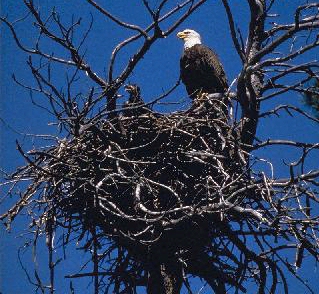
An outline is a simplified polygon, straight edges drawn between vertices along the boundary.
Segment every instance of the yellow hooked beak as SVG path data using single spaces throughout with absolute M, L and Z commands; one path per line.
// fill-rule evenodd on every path
M 186 35 L 185 36 L 184 32 L 178 32 L 177 35 L 178 38 L 183 39 L 184 39 Z

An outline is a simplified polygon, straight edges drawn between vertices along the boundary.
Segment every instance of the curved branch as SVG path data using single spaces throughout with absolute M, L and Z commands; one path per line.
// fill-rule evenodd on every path
M 103 8 L 93 0 L 85 0 L 94 7 L 104 15 L 120 26 L 135 31 L 137 31 L 146 38 L 148 37 L 147 34 L 147 32 L 139 27 L 139 26 L 127 23 L 120 20 L 112 14 L 107 11 L 107 10 Z
M 229 5 L 227 0 L 222 0 L 223 4 L 225 8 L 228 19 L 229 27 L 230 27 L 231 35 L 234 45 L 239 56 L 240 57 L 243 64 L 246 62 L 246 57 L 239 43 L 236 32 L 235 27 L 233 16 Z

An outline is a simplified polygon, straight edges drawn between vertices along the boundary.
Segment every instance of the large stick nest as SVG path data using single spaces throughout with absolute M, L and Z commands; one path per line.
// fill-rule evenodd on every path
M 249 184 L 249 173 L 244 153 L 240 147 L 236 130 L 229 124 L 225 105 L 221 100 L 203 95 L 190 110 L 169 115 L 161 115 L 141 106 L 131 105 L 124 110 L 122 115 L 111 120 L 102 120 L 82 125 L 77 135 L 69 140 L 61 140 L 58 146 L 44 152 L 28 152 L 33 156 L 34 170 L 39 183 L 44 181 L 49 189 L 46 193 L 46 200 L 57 218 L 79 219 L 84 227 L 99 226 L 107 235 L 143 256 L 149 246 L 172 247 L 172 251 L 176 253 L 176 248 L 191 250 L 208 242 L 212 234 L 222 234 L 223 229 L 218 227 L 218 223 L 228 218 L 240 218 L 235 204 L 244 200 L 252 205 L 256 198 L 254 189 L 241 189 Z M 174 239 L 174 245 L 168 241 Z
M 70 135 L 48 148 L 40 148 L 26 152 L 17 147 L 28 163 L 10 176 L 7 183 L 13 185 L 9 192 L 15 188 L 16 183 L 28 182 L 15 205 L 0 217 L 9 224 L 25 206 L 33 211 L 31 224 L 47 235 L 49 246 L 52 250 L 53 234 L 60 226 L 68 231 L 62 245 L 70 243 L 71 234 L 81 241 L 88 232 L 84 249 L 96 248 L 111 239 L 111 244 L 96 263 L 103 263 L 104 258 L 117 248 L 125 249 L 110 267 L 111 277 L 110 284 L 117 279 L 130 287 L 145 283 L 145 271 L 150 264 L 172 259 L 181 261 L 187 273 L 204 277 L 212 286 L 215 282 L 213 275 L 218 281 L 243 289 L 240 279 L 252 279 L 262 286 L 266 283 L 267 267 L 272 269 L 273 285 L 277 284 L 277 275 L 280 270 L 271 257 L 250 249 L 247 239 L 250 235 L 255 241 L 269 236 L 276 243 L 278 237 L 289 238 L 306 245 L 309 253 L 316 257 L 317 249 L 311 245 L 315 238 L 317 229 L 306 219 L 302 222 L 306 230 L 301 233 L 293 219 L 302 219 L 305 210 L 299 203 L 304 200 L 308 208 L 310 193 L 304 185 L 299 185 L 300 178 L 275 180 L 266 176 L 264 172 L 254 173 L 250 154 L 247 146 L 242 144 L 240 124 L 232 123 L 229 119 L 224 99 L 219 95 L 202 95 L 189 110 L 166 115 L 157 113 L 149 109 L 142 100 L 131 99 L 119 115 L 99 120 L 97 115 L 81 125 L 74 123 Z M 302 263 L 303 251 L 297 247 L 296 266 Z M 128 275 L 118 275 L 118 270 L 125 271 Z M 127 278 L 136 275 L 136 280 Z M 236 255 L 240 251 L 240 262 Z M 260 276 L 255 276 L 256 271 L 260 272 Z M 284 266 L 290 267 L 287 261 Z

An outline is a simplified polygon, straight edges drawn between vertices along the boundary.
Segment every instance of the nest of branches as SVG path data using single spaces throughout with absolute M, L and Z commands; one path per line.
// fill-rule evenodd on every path
M 170 256 L 180 251 L 185 255 L 201 252 L 215 237 L 228 235 L 224 228 L 225 220 L 235 219 L 241 223 L 246 217 L 236 204 L 244 202 L 258 205 L 260 187 L 247 188 L 249 176 L 245 153 L 240 147 L 237 129 L 229 124 L 225 104 L 218 98 L 214 98 L 204 95 L 187 111 L 164 115 L 152 111 L 143 105 L 131 104 L 124 109 L 122 115 L 111 120 L 102 120 L 80 126 L 77 135 L 68 140 L 64 138 L 55 146 L 46 150 L 31 150 L 26 154 L 18 147 L 29 164 L 12 177 L 22 174 L 32 179 L 32 183 L 24 196 L 25 201 L 18 204 L 22 208 L 30 197 L 39 191 L 46 217 L 53 215 L 57 222 L 69 223 L 69 229 L 81 223 L 85 231 L 97 226 L 109 237 L 126 248 L 138 259 L 146 259 L 150 250 Z M 248 209 L 247 213 L 253 218 L 259 215 Z
M 56 187 L 50 197 L 53 207 L 69 217 L 77 213 L 84 223 L 98 225 L 110 236 L 122 239 L 126 244 L 133 242 L 134 249 L 139 244 L 138 252 L 143 257 L 150 247 L 169 242 L 176 233 L 181 231 L 179 226 L 184 226 L 187 232 L 175 246 L 190 248 L 198 246 L 199 235 L 205 235 L 205 240 L 216 227 L 216 221 L 221 218 L 220 211 L 232 210 L 232 205 L 244 197 L 244 193 L 235 193 L 247 183 L 247 167 L 234 130 L 227 123 L 227 118 L 220 105 L 208 100 L 201 101 L 196 109 L 165 116 L 144 109 L 141 114 L 136 110 L 138 115 L 126 116 L 129 111 L 124 111 L 123 116 L 112 121 L 104 121 L 82 127 L 79 136 L 62 143 L 48 155 L 41 155 Z
M 125 253 L 112 265 L 131 274 L 118 276 L 113 270 L 111 282 L 117 281 L 131 287 L 145 283 L 145 269 L 142 264 L 175 260 L 184 267 L 186 272 L 206 278 L 212 287 L 218 290 L 219 285 L 229 284 L 245 291 L 240 280 L 255 276 L 261 286 L 265 286 L 267 268 L 271 268 L 274 288 L 277 283 L 277 271 L 281 274 L 279 268 L 267 254 L 258 255 L 245 244 L 240 236 L 252 236 L 257 241 L 259 237 L 283 235 L 293 235 L 300 241 L 307 241 L 311 254 L 316 255 L 316 250 L 307 239 L 312 237 L 307 235 L 307 227 L 302 234 L 298 232 L 297 224 L 289 221 L 291 212 L 295 216 L 304 213 L 303 209 L 292 211 L 284 208 L 285 200 L 276 201 L 276 193 L 280 197 L 291 192 L 294 179 L 277 183 L 263 174 L 253 175 L 247 150 L 240 142 L 240 131 L 238 125 L 229 122 L 226 106 L 222 99 L 213 95 L 202 95 L 189 110 L 166 115 L 153 112 L 141 102 L 127 104 L 121 115 L 105 120 L 92 120 L 79 126 L 70 139 L 63 139 L 50 148 L 25 152 L 18 146 L 20 151 L 27 161 L 27 165 L 12 175 L 11 180 L 18 183 L 22 179 L 32 180 L 20 201 L 2 217 L 10 220 L 37 195 L 36 205 L 42 207 L 43 214 L 39 217 L 45 225 L 45 230 L 51 241 L 53 231 L 59 226 L 67 229 L 69 234 L 77 232 L 82 239 L 86 231 L 93 235 L 84 248 L 90 248 L 106 238 L 116 246 L 108 249 L 123 248 Z M 286 201 L 309 194 L 304 187 L 295 187 L 295 194 Z M 242 262 L 237 259 L 236 250 L 242 253 Z M 132 280 L 132 273 L 137 277 Z M 275 190 L 280 186 L 281 192 Z

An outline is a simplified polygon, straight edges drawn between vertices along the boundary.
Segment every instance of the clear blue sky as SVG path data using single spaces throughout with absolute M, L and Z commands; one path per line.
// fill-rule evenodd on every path
M 27 56 L 17 48 L 7 28 L 0 24 L 1 36 L 1 90 L 0 117 L 6 123 L 0 122 L 1 138 L 1 167 L 8 171 L 24 163 L 15 148 L 15 140 L 18 139 L 26 149 L 40 143 L 28 134 L 40 134 L 49 133 L 56 134 L 56 128 L 47 124 L 53 121 L 47 113 L 32 105 L 28 92 L 15 84 L 11 77 L 13 73 L 25 84 L 34 85 L 31 75 L 26 65 Z M 85 1 L 73 0 L 66 1 L 50 0 L 40 0 L 41 11 L 45 14 L 54 6 L 61 15 L 62 20 L 69 22 L 73 14 L 77 16 L 82 16 L 82 23 L 85 30 L 90 20 L 90 10 L 94 13 L 93 29 L 85 45 L 87 60 L 95 72 L 104 77 L 112 49 L 122 40 L 129 36 L 133 33 L 120 28 L 96 13 Z M 175 33 L 165 39 L 159 40 L 136 68 L 129 79 L 130 82 L 140 84 L 142 91 L 142 95 L 146 101 L 150 101 L 175 84 L 179 76 L 179 60 L 182 50 L 182 42 L 176 38 Z M 197 30 L 202 36 L 203 42 L 210 47 L 215 49 L 224 65 L 229 81 L 233 80 L 240 71 L 240 61 L 233 47 L 224 10 L 220 1 L 209 1 L 180 26 L 180 29 L 191 28 Z M 0 291 L 4 294 L 15 294 L 34 293 L 34 287 L 28 282 L 27 278 L 18 262 L 17 249 L 31 236 L 17 237 L 27 223 L 26 218 L 22 216 L 16 220 L 10 233 L 6 233 L 3 226 L 1 227 L 0 268 Z M 297 124 L 286 116 L 281 119 L 269 120 L 262 125 L 258 133 L 261 138 L 267 138 L 270 131 L 273 137 L 278 138 L 282 137 L 294 138 L 303 133 L 303 140 L 311 142 L 318 140 L 318 127 L 304 124 L 302 120 Z M 140 1 L 112 0 L 98 2 L 107 3 L 106 8 L 123 20 L 144 27 L 151 21 Z M 14 20 L 25 15 L 25 10 L 22 1 L 7 0 L 2 2 L 1 15 L 8 15 L 8 20 Z M 241 27 L 244 34 L 247 26 L 248 12 L 246 1 L 232 1 L 236 21 Z M 17 24 L 17 30 L 25 45 L 31 46 L 35 31 L 30 16 L 26 21 Z M 60 273 L 59 279 L 63 280 L 63 275 L 73 273 L 79 264 L 75 260 L 80 260 L 88 258 L 80 253 L 74 253 L 70 247 L 69 254 L 74 257 L 63 262 L 64 272 Z M 293 21 L 291 2 L 298 3 L 304 2 L 300 0 L 290 1 L 286 0 L 277 5 L 276 10 L 281 16 L 280 22 Z M 187 103 L 185 87 L 181 86 L 167 100 L 173 102 L 184 101 L 179 107 L 184 107 Z M 116 64 L 116 72 L 120 71 L 136 47 L 133 45 L 124 50 Z M 45 249 L 40 246 L 38 260 L 40 272 L 44 278 L 47 268 L 47 258 L 45 254 Z M 62 86 L 68 69 L 62 66 L 53 70 L 53 77 L 58 85 Z M 272 148 L 267 155 L 269 159 L 281 162 L 284 155 Z M 90 293 L 89 288 L 84 290 L 87 282 L 77 280 L 74 285 L 83 289 L 77 293 Z M 92 83 L 83 76 L 78 89 L 87 90 Z M 23 259 L 28 268 L 32 261 L 32 250 L 29 249 Z M 319 277 L 310 263 L 307 273 L 312 277 Z M 291 291 L 296 294 L 304 292 L 298 283 Z M 0 203 L 2 212 L 7 208 L 11 201 Z M 62 55 L 66 53 L 53 46 L 50 50 Z M 170 111 L 177 106 L 163 107 L 161 111 Z M 295 157 L 296 153 L 286 153 L 286 157 Z M 150 4 L 155 6 L 159 1 L 151 0 Z M 277 174 L 281 174 L 285 171 L 280 167 Z M 38 102 L 42 103 L 41 97 L 35 96 Z M 301 100 L 298 96 L 289 99 Z M 168 1 L 173 5 L 179 1 Z M 58 283 L 62 287 L 66 287 L 65 283 Z M 64 293 L 61 287 L 57 293 Z M 288 99 L 286 95 L 280 99 Z

